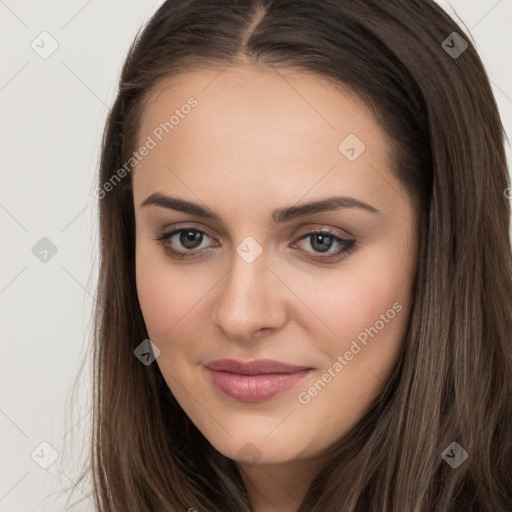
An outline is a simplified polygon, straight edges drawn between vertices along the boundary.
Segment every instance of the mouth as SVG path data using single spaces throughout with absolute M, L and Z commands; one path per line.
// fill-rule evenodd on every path
M 312 371 L 310 367 L 291 365 L 271 360 L 255 360 L 246 362 L 229 359 L 224 359 L 211 362 L 204 365 L 206 371 L 213 385 L 226 396 L 241 401 L 255 402 L 265 400 L 292 388 Z

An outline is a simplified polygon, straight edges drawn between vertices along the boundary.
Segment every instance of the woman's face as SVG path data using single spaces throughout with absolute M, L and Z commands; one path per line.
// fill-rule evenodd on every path
M 175 398 L 192 421 L 217 450 L 245 465 L 283 463 L 318 457 L 360 420 L 390 378 L 404 344 L 417 266 L 418 219 L 410 206 L 405 190 L 392 174 L 389 141 L 365 105 L 315 76 L 251 67 L 187 73 L 152 96 L 141 118 L 133 191 L 136 220 L 136 274 L 138 295 L 150 339 L 160 350 L 156 362 Z M 155 239 L 169 234 L 165 245 Z

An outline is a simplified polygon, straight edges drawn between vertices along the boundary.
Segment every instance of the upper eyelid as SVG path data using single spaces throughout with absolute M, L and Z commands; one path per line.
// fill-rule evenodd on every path
M 188 229 L 200 232 L 204 234 L 213 239 L 217 238 L 211 234 L 205 229 L 201 227 L 194 226 L 193 224 L 187 224 L 185 225 L 162 230 L 162 235 L 158 238 L 164 237 L 168 238 L 171 234 L 175 235 L 175 234 Z
M 317 225 L 323 227 L 311 227 L 299 234 L 295 235 L 299 240 L 303 235 L 307 235 L 323 231 L 330 231 L 333 235 L 346 240 L 353 240 L 355 237 L 346 230 L 342 230 L 340 228 L 326 227 L 325 224 L 317 223 Z M 208 229 L 195 225 L 194 221 L 190 221 L 182 226 L 179 225 L 168 229 L 162 229 L 162 235 L 166 235 L 188 229 L 198 230 L 213 239 L 218 238 L 210 233 Z M 336 232 L 341 231 L 341 233 Z

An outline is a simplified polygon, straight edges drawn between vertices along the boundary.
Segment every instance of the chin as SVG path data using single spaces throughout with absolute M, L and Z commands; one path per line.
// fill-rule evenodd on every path
M 302 453 L 297 450 L 299 444 L 298 440 L 285 435 L 276 435 L 273 439 L 264 437 L 268 434 L 263 432 L 262 428 L 262 433 L 253 435 L 249 432 L 243 436 L 237 436 L 227 439 L 219 439 L 207 438 L 214 448 L 228 458 L 245 465 L 249 466 L 265 464 L 279 464 L 289 462 L 301 458 Z

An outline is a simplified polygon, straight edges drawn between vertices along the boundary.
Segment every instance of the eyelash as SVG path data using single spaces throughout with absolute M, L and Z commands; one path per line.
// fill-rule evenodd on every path
M 163 246 L 166 253 L 173 258 L 178 259 L 193 259 L 199 256 L 198 254 L 208 249 L 197 250 L 181 251 L 172 248 L 169 241 L 174 235 L 187 231 L 192 232 L 199 233 L 208 237 L 212 238 L 205 232 L 193 227 L 183 227 L 163 234 L 155 240 Z M 316 235 L 323 235 L 328 237 L 339 243 L 343 247 L 329 256 L 312 257 L 313 260 L 320 261 L 325 261 L 334 259 L 342 255 L 346 256 L 352 252 L 356 247 L 355 241 L 335 235 L 330 229 L 312 231 L 300 236 L 297 241 L 300 241 Z

